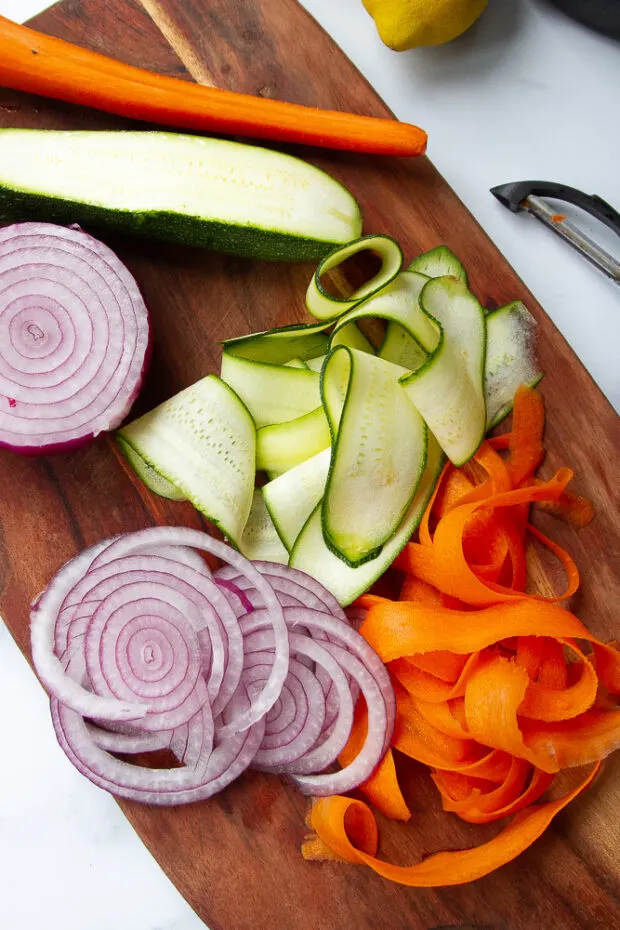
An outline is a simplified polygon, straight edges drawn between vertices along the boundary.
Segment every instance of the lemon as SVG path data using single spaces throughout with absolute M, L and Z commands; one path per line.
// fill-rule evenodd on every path
M 482 13 L 487 4 L 487 0 L 362 0 L 366 9 L 374 19 L 381 38 L 386 45 L 398 51 L 421 46 L 439 45 L 452 40 L 467 30 Z

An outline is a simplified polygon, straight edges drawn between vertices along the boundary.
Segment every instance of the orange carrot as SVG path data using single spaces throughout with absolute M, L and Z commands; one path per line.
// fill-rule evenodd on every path
M 367 781 L 359 789 L 373 803 L 375 807 L 391 819 L 406 821 L 410 820 L 411 814 L 404 799 L 398 783 L 392 751 L 388 749 L 382 761 Z M 347 744 L 339 756 L 339 760 L 342 766 L 350 764 L 357 756 L 361 750 L 366 739 L 367 731 L 367 709 L 362 698 L 356 707 L 353 727 Z
M 170 126 L 362 152 L 407 156 L 422 155 L 426 149 L 427 134 L 419 127 L 397 121 L 313 108 L 190 83 L 184 80 L 157 74 L 131 66 L 56 38 L 44 35 L 0 16 L 0 85 L 13 89 L 46 96 L 124 116 Z
M 599 642 L 575 616 L 554 603 L 576 591 L 580 578 L 571 556 L 528 522 L 529 503 L 542 502 L 577 513 L 576 522 L 585 522 L 589 503 L 564 490 L 573 473 L 564 468 L 545 483 L 534 476 L 543 455 L 544 408 L 535 390 L 522 388 L 515 397 L 512 432 L 482 444 L 473 462 L 461 470 L 447 464 L 421 522 L 418 543 L 409 543 L 395 564 L 407 572 L 398 601 L 367 593 L 357 603 L 368 611 L 360 631 L 388 667 L 395 691 L 397 711 L 392 748 L 428 766 L 445 810 L 472 824 L 483 824 L 514 815 L 514 821 L 489 843 L 463 852 L 439 853 L 412 867 L 397 867 L 376 859 L 377 829 L 372 813 L 362 804 L 345 798 L 321 799 L 312 810 L 311 824 L 317 834 L 303 852 L 309 858 L 322 858 L 321 849 L 351 862 L 362 862 L 388 879 L 416 887 L 458 884 L 483 876 L 518 855 L 541 834 L 556 812 L 590 784 L 602 760 L 620 746 L 620 710 L 612 695 L 620 695 L 620 653 L 616 644 Z M 563 564 L 568 581 L 565 593 L 548 598 L 525 593 L 526 571 L 525 547 L 530 536 L 548 548 Z M 582 784 L 557 801 L 534 806 L 561 770 L 592 763 L 596 766 Z
M 376 858 L 378 835 L 376 821 L 371 811 L 363 802 L 339 796 L 319 800 L 312 810 L 312 826 L 326 845 L 348 862 L 364 864 L 380 875 L 395 882 L 412 887 L 438 887 L 462 884 L 481 878 L 515 858 L 541 836 L 556 815 L 591 784 L 601 765 L 596 764 L 588 775 L 571 791 L 554 801 L 528 807 L 517 814 L 510 824 L 489 842 L 469 850 L 437 853 L 412 866 L 396 866 Z
M 514 398 L 512 430 L 509 448 L 509 456 L 507 465 L 513 487 L 518 487 L 533 477 L 544 456 L 544 447 L 542 442 L 544 425 L 544 406 L 542 396 L 539 392 L 529 387 L 521 386 L 517 391 Z
M 543 510 L 560 519 L 578 528 L 582 528 L 588 525 L 594 517 L 594 509 L 591 501 L 570 491 L 564 491 L 556 501 L 539 502 L 538 506 Z
M 464 552 L 463 541 L 468 525 L 478 509 L 510 508 L 537 500 L 555 500 L 561 495 L 573 474 L 567 469 L 561 469 L 554 478 L 534 486 L 525 487 L 493 495 L 479 501 L 457 505 L 442 518 L 437 525 L 431 547 L 416 543 L 408 544 L 395 562 L 397 566 L 436 587 L 442 592 L 475 606 L 484 606 L 504 601 L 527 597 L 523 592 L 481 578 L 468 562 Z M 578 572 L 570 556 L 554 544 L 548 544 L 561 559 L 569 576 L 566 590 L 551 600 L 557 600 L 569 598 L 578 587 Z
M 535 801 L 549 788 L 553 781 L 553 776 L 533 768 L 521 760 L 513 759 L 505 779 L 498 786 L 486 780 L 444 771 L 435 771 L 431 776 L 442 797 L 442 806 L 445 811 L 454 813 L 467 822 L 480 824 L 490 822 L 516 813 Z

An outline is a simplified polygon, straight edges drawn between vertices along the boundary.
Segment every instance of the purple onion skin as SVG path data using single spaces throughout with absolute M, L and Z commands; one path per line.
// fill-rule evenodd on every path
M 0 449 L 6 449 L 21 456 L 30 457 L 37 457 L 67 453 L 75 451 L 93 443 L 98 438 L 106 434 L 104 431 L 96 435 L 91 433 L 64 443 L 51 443 L 45 446 L 16 446 L 0 441 Z M 142 389 L 146 377 L 150 368 L 153 354 L 153 328 L 150 310 L 145 302 L 148 313 L 148 340 L 143 363 L 138 382 L 135 389 L 127 401 L 126 408 L 121 418 L 116 418 L 108 433 L 118 428 L 129 414 Z

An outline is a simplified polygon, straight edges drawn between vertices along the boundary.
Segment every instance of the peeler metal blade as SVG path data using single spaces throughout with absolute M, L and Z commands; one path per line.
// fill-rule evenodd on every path
M 620 261 L 605 250 L 561 214 L 557 213 L 543 198 L 547 197 L 573 204 L 611 228 L 620 238 L 620 214 L 604 200 L 596 195 L 589 195 L 569 186 L 545 181 L 521 181 L 492 187 L 491 192 L 502 204 L 513 212 L 526 210 L 563 239 L 615 282 L 620 285 Z

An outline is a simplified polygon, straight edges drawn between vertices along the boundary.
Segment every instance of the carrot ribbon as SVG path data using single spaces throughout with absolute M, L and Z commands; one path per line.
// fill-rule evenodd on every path
M 365 864 L 386 878 L 415 887 L 457 884 L 479 878 L 514 858 L 539 836 L 557 813 L 590 784 L 603 758 L 620 746 L 620 711 L 612 695 L 620 695 L 620 654 L 615 643 L 605 644 L 591 634 L 578 618 L 557 604 L 575 593 L 580 579 L 570 555 L 529 523 L 529 504 L 539 501 L 569 511 L 581 525 L 590 505 L 565 490 L 572 473 L 564 468 L 548 481 L 537 480 L 534 474 L 544 455 L 542 399 L 532 389 L 520 389 L 515 398 L 512 433 L 482 444 L 471 464 L 461 469 L 446 465 L 421 523 L 418 542 L 408 544 L 396 564 L 407 572 L 398 602 L 369 593 L 356 602 L 368 612 L 359 630 L 390 670 L 398 707 L 391 748 L 428 766 L 445 810 L 470 823 L 483 824 L 513 815 L 511 823 L 491 841 L 473 850 L 439 853 L 412 867 L 393 866 L 376 858 L 378 834 L 373 814 L 361 801 L 335 797 L 317 801 L 310 817 L 315 834 L 302 846 L 306 858 L 325 858 L 322 853 Z M 532 537 L 557 556 L 567 575 L 566 591 L 546 597 L 526 592 L 526 543 Z M 387 816 L 398 817 L 406 809 L 391 751 L 361 791 Z M 578 786 L 555 801 L 535 805 L 562 770 L 594 763 L 594 767 Z M 352 736 L 340 760 L 345 763 L 355 757 L 365 738 L 365 713 L 358 711 Z
M 397 866 L 376 858 L 378 843 L 378 831 L 376 821 L 370 809 L 361 801 L 339 796 L 321 799 L 313 807 L 311 823 L 319 838 L 335 853 L 348 862 L 366 865 L 383 877 L 398 883 L 412 887 L 438 887 L 462 884 L 479 879 L 514 859 L 540 837 L 556 815 L 592 783 L 600 764 L 596 764 L 589 773 L 577 786 L 557 800 L 529 807 L 519 812 L 504 830 L 487 843 L 470 850 L 437 853 L 412 866 Z

